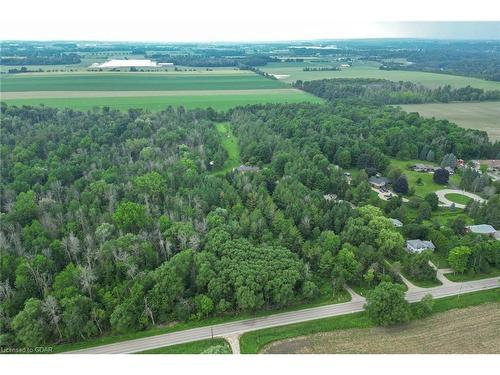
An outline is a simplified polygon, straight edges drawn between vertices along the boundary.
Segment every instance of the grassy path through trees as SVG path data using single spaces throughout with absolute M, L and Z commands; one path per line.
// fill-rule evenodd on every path
M 223 169 L 214 172 L 214 175 L 222 175 L 228 172 L 241 164 L 240 155 L 240 149 L 238 143 L 238 138 L 233 134 L 229 123 L 225 122 L 216 124 L 217 130 L 220 134 L 222 139 L 221 143 L 224 148 L 228 153 L 228 157 L 224 164 Z

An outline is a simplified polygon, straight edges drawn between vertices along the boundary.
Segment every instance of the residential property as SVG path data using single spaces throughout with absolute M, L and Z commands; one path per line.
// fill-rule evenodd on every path
M 422 164 L 418 163 L 410 167 L 411 170 L 418 172 L 426 173 L 427 172 L 434 172 L 434 171 L 439 168 L 430 165 Z
M 487 165 L 488 167 L 488 171 L 496 172 L 500 172 L 500 159 L 494 159 L 490 160 L 479 160 L 478 163 L 480 165 Z
M 384 177 L 381 177 L 373 176 L 369 178 L 368 181 L 372 187 L 379 188 L 379 189 L 389 184 L 389 179 Z
M 393 218 L 389 218 L 389 219 L 393 224 L 396 227 L 402 227 L 403 225 L 403 224 L 400 220 Z
M 242 172 L 240 173 L 249 172 L 254 172 L 259 171 L 259 167 L 253 166 L 240 165 L 240 166 L 234 169 L 237 172 Z
M 478 234 L 492 236 L 490 237 L 495 237 L 497 233 L 497 230 L 492 226 L 488 224 L 479 224 L 481 225 L 476 225 L 466 226 L 467 233 L 468 232 Z
M 406 246 L 408 251 L 412 252 L 413 253 L 420 253 L 426 250 L 429 250 L 434 251 L 435 247 L 433 243 L 430 241 L 428 241 L 417 239 L 413 240 L 407 240 Z

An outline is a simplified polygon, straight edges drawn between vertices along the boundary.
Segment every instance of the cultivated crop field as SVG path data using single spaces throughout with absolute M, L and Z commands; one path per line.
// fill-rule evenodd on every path
M 457 309 L 437 314 L 426 319 L 413 321 L 405 325 L 388 328 L 370 328 L 348 329 L 316 334 L 275 342 L 264 348 L 263 352 L 272 354 L 283 353 L 316 354 L 336 353 L 334 354 L 380 354 L 384 353 L 393 354 L 397 353 L 406 354 L 432 354 L 439 353 L 443 354 L 490 353 L 500 353 L 500 302 L 495 302 L 462 309 Z
M 271 80 L 256 74 L 189 74 L 185 73 L 177 74 L 137 73 L 100 73 L 88 74 L 44 74 L 8 75 L 2 76 L 2 92 L 51 91 L 123 91 L 146 90 L 219 90 L 242 89 L 269 89 L 286 87 L 284 83 L 277 80 Z
M 211 107 L 217 110 L 227 110 L 234 107 L 250 104 L 277 103 L 295 103 L 307 101 L 312 102 L 321 102 L 322 100 L 316 97 L 298 90 L 287 89 L 283 90 L 258 90 L 248 93 L 243 89 L 241 94 L 233 92 L 227 93 L 223 90 L 217 91 L 215 90 L 204 95 L 175 95 L 151 96 L 83 97 L 61 98 L 42 98 L 20 99 L 4 100 L 7 104 L 20 106 L 25 105 L 31 105 L 33 106 L 41 104 L 58 108 L 70 108 L 80 110 L 88 110 L 95 107 L 108 106 L 115 109 L 124 110 L 131 108 L 141 108 L 155 111 L 164 109 L 169 106 L 183 106 L 188 109 L 199 108 L 206 108 Z
M 68 73 L 8 75 L 2 76 L 2 100 L 11 105 L 44 105 L 62 108 L 66 107 L 81 110 L 87 110 L 97 106 L 108 106 L 115 109 L 142 108 L 150 110 L 161 110 L 168 106 L 183 106 L 187 108 L 204 108 L 211 107 L 217 110 L 226 110 L 236 106 L 249 104 L 272 103 L 321 102 L 322 100 L 314 96 L 292 88 L 285 83 L 267 78 L 248 71 L 238 71 L 229 70 L 190 72 L 147 73 Z
M 316 63 L 314 61 L 309 61 L 293 63 L 270 63 L 261 69 L 267 73 L 286 76 L 280 79 L 284 82 L 292 83 L 298 80 L 308 81 L 329 78 L 377 78 L 395 81 L 412 81 L 430 87 L 436 87 L 446 85 L 450 85 L 454 87 L 464 87 L 468 85 L 487 90 L 500 90 L 500 82 L 488 81 L 476 78 L 445 74 L 441 74 L 412 71 L 390 71 L 378 69 L 379 64 L 374 62 L 355 62 L 350 68 L 344 68 L 340 71 L 303 71 L 303 67 L 317 67 L 335 65 L 339 63 Z
M 447 104 L 438 103 L 407 105 L 401 105 L 402 109 L 408 112 L 416 112 L 425 117 L 434 117 L 437 119 L 446 119 L 455 123 L 464 128 L 469 128 L 483 130 L 487 132 L 489 136 L 493 141 L 500 140 L 500 103 L 496 102 L 470 102 L 468 103 L 445 103 Z

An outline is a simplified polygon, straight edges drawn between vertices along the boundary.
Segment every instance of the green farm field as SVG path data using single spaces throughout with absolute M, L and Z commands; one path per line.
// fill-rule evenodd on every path
M 252 89 L 274 89 L 287 87 L 283 82 L 266 78 L 256 74 L 188 74 L 184 73 L 176 74 L 144 73 L 79 73 L 75 74 L 37 74 L 15 75 L 3 75 L 1 79 L 1 92 L 53 91 L 130 91 L 153 90 L 219 90 Z
M 298 80 L 309 81 L 330 78 L 376 78 L 385 79 L 393 81 L 412 81 L 430 87 L 436 87 L 449 84 L 454 87 L 464 87 L 468 85 L 487 90 L 500 90 L 500 82 L 488 81 L 476 78 L 444 74 L 429 73 L 414 71 L 390 71 L 378 69 L 379 64 L 374 62 L 355 62 L 350 68 L 344 68 L 340 71 L 303 71 L 304 66 L 315 67 L 337 65 L 337 63 L 316 63 L 312 60 L 298 63 L 270 63 L 261 69 L 269 74 L 282 75 L 286 76 L 281 79 L 283 82 L 292 83 Z
M 4 100 L 7 104 L 20 106 L 25 105 L 29 105 L 34 106 L 42 104 L 58 108 L 70 108 L 78 110 L 87 110 L 97 107 L 108 106 L 113 109 L 124 110 L 131 108 L 141 108 L 153 111 L 157 111 L 162 110 L 169 106 L 183 106 L 187 109 L 212 107 L 214 109 L 224 111 L 234 107 L 252 104 L 277 103 L 295 103 L 307 101 L 310 102 L 322 102 L 321 99 L 298 90 L 256 90 L 252 93 L 247 93 L 243 89 L 241 95 L 232 91 L 226 94 L 224 90 L 218 91 L 215 90 L 204 95 L 186 95 L 144 96 L 95 97 L 51 98 L 42 98 L 20 99 Z
M 500 102 L 470 102 L 468 103 L 445 103 L 447 104 L 438 103 L 407 105 L 402 105 L 401 108 L 408 112 L 417 112 L 424 117 L 434 117 L 437 119 L 446 119 L 455 123 L 461 127 L 482 130 L 487 132 L 490 139 L 494 141 L 500 139 Z

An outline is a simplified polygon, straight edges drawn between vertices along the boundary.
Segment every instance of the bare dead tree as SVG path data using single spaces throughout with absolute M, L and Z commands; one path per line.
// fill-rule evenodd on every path
M 58 333 L 60 339 L 62 340 L 62 335 L 59 324 L 61 317 L 61 313 L 59 305 L 55 297 L 50 295 L 45 298 L 42 304 L 42 310 L 46 313 L 49 318 L 51 323 L 55 328 Z

